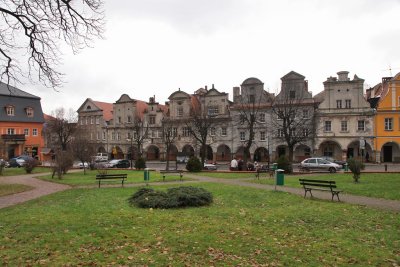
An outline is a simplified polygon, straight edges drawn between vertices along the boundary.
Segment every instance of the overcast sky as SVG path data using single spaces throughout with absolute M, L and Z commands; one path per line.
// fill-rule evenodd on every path
M 88 48 L 74 56 L 66 49 L 61 70 L 65 75 L 65 85 L 57 92 L 51 89 L 27 84 L 20 86 L 21 89 L 41 97 L 44 112 L 49 113 L 59 107 L 77 110 L 86 98 L 113 103 L 124 93 L 133 98 L 147 101 L 153 94 L 161 104 L 168 100 L 169 95 L 179 88 L 190 94 L 202 86 L 215 84 L 215 88 L 232 96 L 232 87 L 239 86 L 247 77 L 257 77 L 263 82 L 265 89 L 273 93 L 280 89 L 280 78 L 292 70 L 305 76 L 314 95 L 323 90 L 323 81 L 330 76 L 335 76 L 338 71 L 348 70 L 352 78 L 355 73 L 371 86 L 379 83 L 382 77 L 390 76 L 389 65 L 392 69 L 392 76 L 400 71 L 400 0 L 282 0 L 278 1 L 257 0 L 106 0 L 105 10 L 107 19 L 105 39 L 96 41 L 93 48 Z

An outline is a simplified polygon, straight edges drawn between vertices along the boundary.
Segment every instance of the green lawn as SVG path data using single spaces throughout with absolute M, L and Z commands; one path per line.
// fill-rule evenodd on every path
M 75 172 L 70 172 L 63 176 L 63 179 L 58 179 L 55 175 L 55 178 L 51 178 L 51 175 L 47 175 L 39 178 L 44 180 L 76 186 L 85 185 L 95 185 L 96 181 L 95 177 L 99 172 L 96 170 L 86 170 L 86 174 L 84 176 L 83 170 Z M 118 173 L 119 174 L 124 173 L 128 174 L 128 179 L 127 177 L 126 183 L 144 183 L 144 171 L 141 171 L 126 169 L 123 170 L 108 170 L 108 174 Z M 158 172 L 150 171 L 150 182 L 158 182 L 163 181 L 162 175 Z M 179 175 L 171 174 L 166 174 L 165 181 L 179 181 L 180 178 Z M 183 174 L 183 180 L 191 180 L 186 178 Z M 108 182 L 106 181 L 102 181 L 102 184 Z
M 20 168 L 4 168 L 3 171 L 3 176 L 23 175 L 27 174 L 24 168 L 22 167 Z M 37 167 L 31 172 L 34 173 L 38 173 L 51 172 L 51 170 L 50 168 L 42 167 Z
M 193 173 L 191 174 L 197 175 L 210 177 L 217 178 L 233 179 L 242 178 L 251 178 L 255 177 L 255 173 L 239 172 L 211 172 L 204 171 L 197 173 Z
M 0 197 L 3 196 L 7 195 L 14 194 L 26 191 L 33 189 L 33 187 L 25 185 L 19 184 L 1 184 L 0 182 Z
M 152 266 L 254 266 L 326 266 L 395 266 L 400 264 L 400 221 L 399 214 L 336 202 L 308 200 L 286 193 L 214 184 L 200 185 L 214 194 L 214 203 L 208 207 L 167 210 L 138 209 L 127 205 L 127 199 L 136 189 L 130 188 L 74 189 L 47 196 L 21 205 L 0 210 L 0 266 L 76 266 L 103 265 Z
M 400 187 L 400 175 L 392 173 L 381 173 L 377 174 L 373 173 L 365 173 L 361 174 L 360 182 L 356 184 L 353 181 L 352 174 L 348 173 L 337 173 L 335 174 L 322 174 L 300 175 L 285 175 L 284 180 L 285 186 L 296 187 L 301 187 L 298 180 L 300 178 L 304 178 L 328 180 L 332 180 L 336 181 L 337 187 L 343 190 L 343 193 L 373 197 L 397 200 L 400 200 L 400 195 L 399 191 Z M 257 183 L 268 184 L 274 184 L 274 178 L 268 178 L 264 175 L 260 180 L 255 179 L 250 181 Z

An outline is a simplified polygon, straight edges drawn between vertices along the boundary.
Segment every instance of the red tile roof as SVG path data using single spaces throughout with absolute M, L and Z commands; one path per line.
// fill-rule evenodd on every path
M 101 110 L 102 108 L 103 113 L 103 117 L 105 121 L 109 121 L 113 118 L 113 114 L 112 112 L 113 108 L 113 104 L 111 103 L 101 102 L 97 101 L 93 101 L 97 107 L 98 106 Z

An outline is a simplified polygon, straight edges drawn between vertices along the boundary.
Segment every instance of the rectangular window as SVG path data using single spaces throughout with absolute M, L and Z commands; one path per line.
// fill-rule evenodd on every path
M 292 91 L 294 90 L 290 91 L 290 99 L 295 99 L 296 95 L 296 91 Z
M 38 136 L 38 129 L 34 129 L 36 128 L 32 129 L 32 136 Z
M 24 129 L 24 134 L 25 136 L 29 136 L 29 129 Z
M 227 128 L 226 127 L 222 127 L 221 130 L 221 136 L 227 136 Z
M 343 132 L 347 132 L 348 130 L 348 126 L 347 128 L 348 122 L 346 121 L 341 121 L 341 131 Z
M 259 116 L 259 121 L 263 123 L 267 120 L 266 119 L 265 113 L 260 113 Z
M 212 106 L 208 107 L 208 115 L 211 116 L 217 115 L 219 114 L 219 110 L 218 106 Z
M 192 128 L 188 127 L 184 127 L 182 130 L 182 136 L 187 137 L 191 136 L 190 135 L 190 131 L 191 133 L 190 129 Z
M 244 114 L 240 114 L 240 123 L 243 124 L 246 120 L 246 116 Z
M 118 119 L 118 123 L 121 124 L 122 123 L 122 119 L 119 115 Z
M 33 108 L 27 108 L 26 111 L 27 116 L 29 117 L 33 117 L 34 113 Z
M 156 120 L 156 117 L 154 116 L 149 116 L 149 123 L 150 125 L 154 125 Z
M 290 134 L 292 137 L 296 136 L 296 129 L 295 128 L 291 128 L 290 130 Z
M 178 107 L 177 110 L 177 115 L 178 117 L 182 117 L 183 115 L 183 107 Z
M 13 106 L 7 106 L 6 108 L 6 112 L 8 116 L 14 116 L 15 114 L 15 110 Z
M 351 108 L 351 100 L 347 100 L 349 99 L 345 100 L 345 108 Z
M 385 130 L 388 131 L 392 131 L 393 129 L 393 118 L 385 118 Z
M 255 103 L 255 95 L 249 95 L 249 103 Z
M 92 115 L 90 118 L 90 124 L 94 124 L 94 119 Z
M 100 118 L 98 117 L 96 117 L 96 124 L 99 125 L 100 123 Z
M 176 137 L 177 135 L 177 128 L 175 127 L 173 128 L 172 129 L 172 133 L 173 137 Z
M 111 140 L 115 140 L 115 132 L 112 132 L 112 135 Z
M 101 139 L 106 140 L 106 132 L 103 132 L 103 138 Z
M 308 118 L 309 117 L 309 113 L 308 109 L 304 109 L 303 112 L 303 118 Z
M 342 107 L 342 100 L 336 100 L 338 110 L 339 109 L 343 108 Z
M 266 134 L 263 130 L 261 133 L 260 131 L 260 139 L 261 141 L 265 141 L 266 139 Z
M 302 129 L 303 137 L 308 137 L 310 132 L 311 131 L 307 128 L 304 128 Z
M 132 119 L 131 121 L 131 116 L 127 116 L 127 122 L 130 123 L 131 123 Z
M 282 138 L 283 136 L 284 138 L 284 133 L 282 129 L 278 129 L 278 137 Z
M 87 122 L 89 122 L 89 118 L 87 117 L 86 116 L 85 123 L 86 125 L 90 123 Z
M 331 132 L 332 130 L 331 125 L 331 121 L 325 121 L 325 125 L 324 130 L 326 132 Z
M 100 132 L 95 133 L 97 134 L 96 139 L 99 140 L 100 138 Z
M 210 130 L 210 134 L 211 136 L 215 136 L 216 134 L 216 128 L 215 127 L 211 127 Z
M 363 120 L 358 120 L 358 125 L 357 130 L 360 131 L 365 131 L 365 121 Z
M 82 116 L 80 119 L 80 124 L 83 125 L 84 123 L 84 118 Z
M 151 137 L 154 138 L 158 137 L 157 136 L 157 131 L 155 130 L 154 129 L 151 133 Z
M 8 128 L 7 130 L 7 134 L 10 135 L 14 135 L 15 133 L 15 129 L 13 128 Z
M 242 131 L 240 133 L 240 141 L 245 141 L 245 133 L 246 132 Z
M 117 132 L 117 140 L 121 140 L 121 136 L 119 132 Z

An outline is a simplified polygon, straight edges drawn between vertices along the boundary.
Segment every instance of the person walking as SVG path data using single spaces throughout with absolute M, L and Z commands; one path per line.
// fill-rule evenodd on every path
M 237 157 L 234 157 L 231 162 L 230 165 L 230 170 L 232 171 L 236 171 L 238 168 L 238 162 L 236 158 Z

